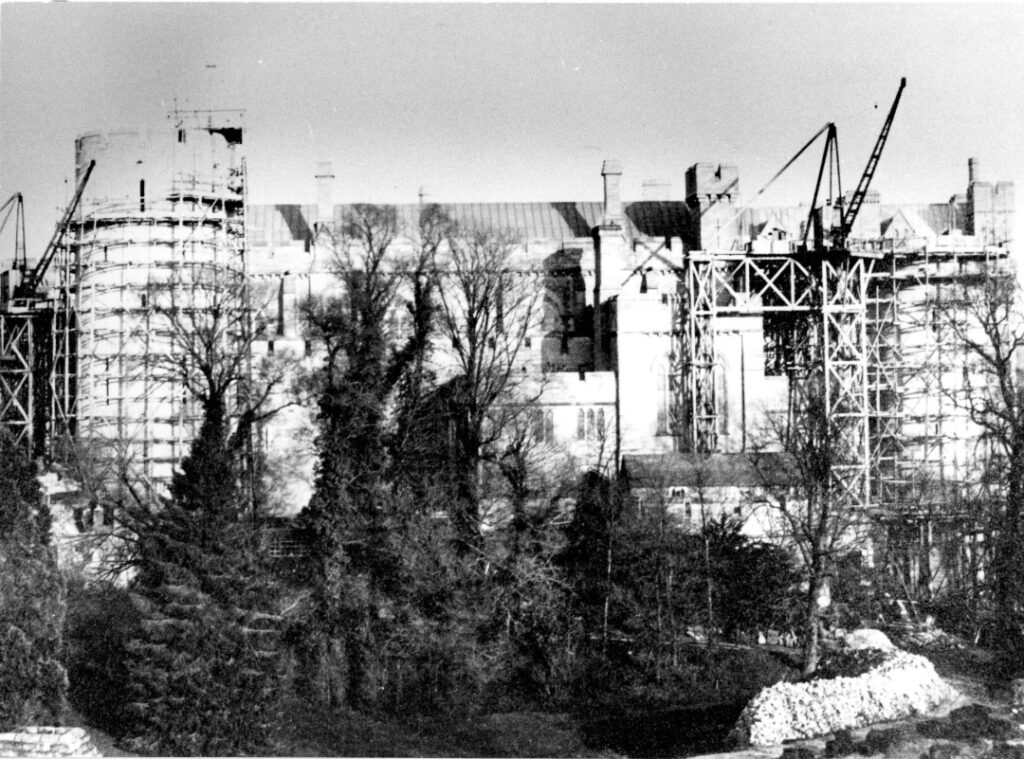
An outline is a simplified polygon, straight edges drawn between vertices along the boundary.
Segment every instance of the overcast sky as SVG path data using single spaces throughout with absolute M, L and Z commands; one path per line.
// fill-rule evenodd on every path
M 1024 8 L 1015 5 L 855 4 L 675 5 L 187 4 L 4 3 L 0 9 L 0 203 L 18 189 L 26 195 L 30 256 L 37 256 L 69 190 L 75 135 L 96 129 L 161 126 L 172 105 L 245 109 L 251 201 L 315 203 L 314 172 L 321 159 L 335 164 L 337 202 L 414 202 L 421 185 L 435 201 L 598 200 L 602 158 L 622 160 L 624 198 L 639 198 L 643 179 L 670 180 L 675 198 L 683 199 L 686 166 L 704 160 L 738 163 L 742 191 L 749 199 L 825 121 L 836 121 L 847 184 L 859 176 L 903 75 L 909 82 L 874 183 L 885 201 L 942 201 L 966 188 L 966 158 L 979 157 L 984 179 L 1024 181 Z M 769 204 L 809 201 L 818 157 L 808 154 L 763 200 Z M 5 267 L 12 252 L 7 231 L 0 252 Z

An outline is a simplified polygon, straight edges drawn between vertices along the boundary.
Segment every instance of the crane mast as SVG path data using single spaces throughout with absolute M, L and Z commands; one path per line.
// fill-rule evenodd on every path
M 21 235 L 16 228 L 14 264 L 0 273 L 0 425 L 7 429 L 15 441 L 23 445 L 35 456 L 52 456 L 55 438 L 72 433 L 74 422 L 76 367 L 74 336 L 75 317 L 66 293 L 54 300 L 39 289 L 67 233 L 95 164 L 92 160 L 81 179 L 72 201 L 63 213 L 46 248 L 36 265 L 30 271 L 25 251 L 22 201 L 20 193 L 0 207 L 0 215 L 7 211 L 0 225 L 1 230 L 15 208 Z
M 907 81 L 904 76 L 900 82 L 899 88 L 862 175 L 848 205 L 842 215 L 839 227 L 834 234 L 836 245 L 841 249 L 845 248 L 847 239 L 859 212 L 872 180 L 885 145 L 901 98 L 902 93 L 906 86 Z
M 23 278 L 20 286 L 16 292 L 16 297 L 33 298 L 42 282 L 65 235 L 83 194 L 86 185 L 95 166 L 94 159 L 89 164 L 77 188 L 76 193 L 57 226 L 51 239 L 40 260 L 31 272 L 26 272 L 27 263 L 23 263 L 22 272 Z

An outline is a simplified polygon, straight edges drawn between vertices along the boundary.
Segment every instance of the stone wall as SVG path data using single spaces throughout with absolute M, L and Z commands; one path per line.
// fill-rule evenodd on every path
M 103 756 L 94 746 L 85 730 L 79 727 L 26 727 L 19 731 L 0 733 L 0 757 L 98 757 Z

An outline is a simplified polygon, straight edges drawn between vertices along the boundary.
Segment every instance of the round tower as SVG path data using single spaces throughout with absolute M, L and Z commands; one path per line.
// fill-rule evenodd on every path
M 202 318 L 202 310 L 225 306 L 225 299 L 242 292 L 245 273 L 244 226 L 244 167 L 240 153 L 242 132 L 240 113 L 173 113 L 168 129 L 146 132 L 127 130 L 85 134 L 76 140 L 76 162 L 79 174 L 95 159 L 96 165 L 82 199 L 75 225 L 75 237 L 60 270 L 77 318 L 77 370 L 72 392 L 76 437 L 105 482 L 132 479 L 162 490 L 187 449 L 202 412 L 183 382 L 187 364 L 186 339 L 175 320 Z

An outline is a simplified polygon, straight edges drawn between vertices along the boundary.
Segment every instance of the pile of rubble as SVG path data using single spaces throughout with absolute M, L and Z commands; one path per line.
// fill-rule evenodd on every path
M 951 649 L 963 649 L 967 647 L 967 643 L 957 636 L 946 632 L 939 628 L 925 625 L 901 630 L 892 634 L 901 645 L 932 650 Z
M 730 737 L 740 745 L 769 746 L 792 740 L 808 738 L 837 731 L 924 714 L 953 701 L 959 694 L 938 675 L 927 658 L 893 648 L 890 642 L 887 649 L 879 643 L 869 648 L 854 642 L 854 670 L 861 670 L 865 657 L 864 650 L 874 648 L 882 654 L 871 654 L 871 666 L 861 674 L 795 683 L 781 682 L 762 690 L 744 709 Z M 875 643 L 875 634 L 885 637 L 875 630 L 868 637 Z

